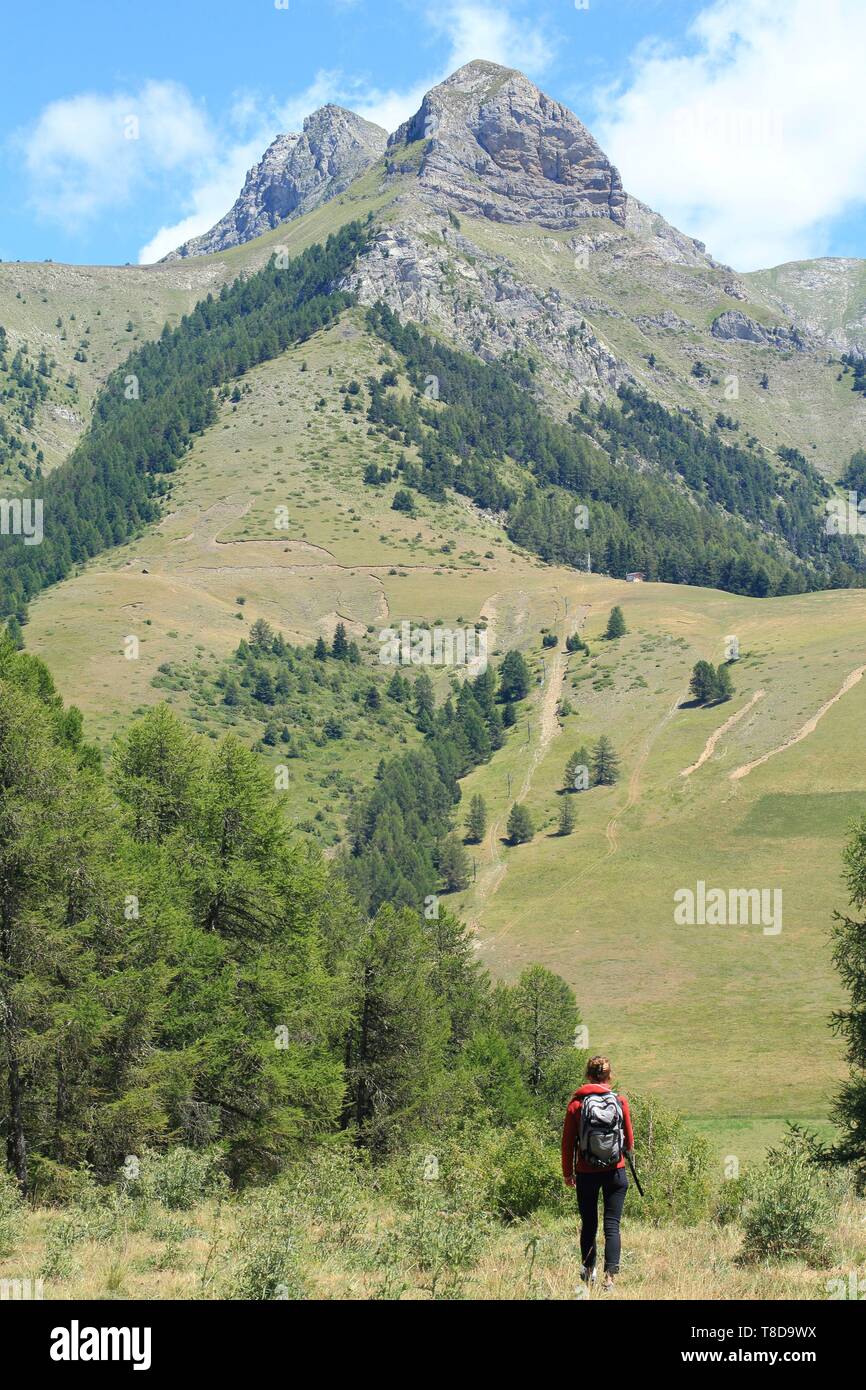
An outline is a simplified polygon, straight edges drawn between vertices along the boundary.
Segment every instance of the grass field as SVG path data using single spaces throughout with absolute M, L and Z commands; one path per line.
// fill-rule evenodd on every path
M 423 1267 L 408 1249 L 397 1258 L 389 1240 L 397 1225 L 395 1209 L 384 1201 L 372 1201 L 361 1218 L 327 1223 L 312 1217 L 284 1232 L 298 1251 L 298 1284 L 286 1296 L 338 1300 L 460 1298 L 476 1300 L 658 1300 L 822 1300 L 843 1295 L 862 1278 L 866 1244 L 863 1202 L 846 1201 L 840 1210 L 829 1257 L 822 1268 L 801 1260 L 776 1263 L 741 1264 L 742 1234 L 738 1226 L 704 1222 L 692 1227 L 656 1227 L 625 1218 L 621 1273 L 612 1296 L 581 1285 L 577 1224 L 564 1198 L 562 1216 L 547 1215 L 492 1229 L 465 1272 Z M 208 1202 L 190 1211 L 167 1211 L 158 1207 L 98 1238 L 83 1232 L 75 1242 L 60 1246 L 52 1233 L 64 1223 L 62 1215 L 45 1207 L 29 1213 L 24 1234 L 14 1253 L 0 1258 L 0 1280 L 42 1280 L 42 1297 L 55 1300 L 244 1298 L 252 1296 L 245 1286 L 249 1276 L 237 1246 L 239 1204 Z M 275 1228 L 269 1245 L 279 1247 L 280 1230 Z
M 420 499 L 416 517 L 390 510 L 396 484 L 370 488 L 361 481 L 366 463 L 393 464 L 399 445 L 368 430 L 364 411 L 344 411 L 341 387 L 378 369 L 381 345 L 367 336 L 357 310 L 325 333 L 249 374 L 239 401 L 225 400 L 219 418 L 184 461 L 163 522 L 147 536 L 101 557 L 33 603 L 26 642 L 47 659 L 66 698 L 83 707 L 91 734 L 107 749 L 113 731 L 135 711 L 165 697 L 186 713 L 193 709 L 188 692 L 159 688 L 159 666 L 186 662 L 213 671 L 260 615 L 292 641 L 308 643 L 343 620 L 373 666 L 380 628 L 404 619 L 450 625 L 486 620 L 493 655 L 519 645 L 529 656 L 538 684 L 506 746 L 464 782 L 464 801 L 477 790 L 487 799 L 492 827 L 475 854 L 476 881 L 453 904 L 474 924 L 480 953 L 496 974 L 509 979 L 535 959 L 563 975 L 575 989 L 594 1048 L 612 1051 L 623 1085 L 662 1091 L 714 1139 L 720 1156 L 756 1154 L 790 1117 L 824 1129 L 843 1063 L 827 1017 L 841 999 L 827 941 L 834 910 L 845 907 L 840 856 L 848 822 L 866 808 L 866 771 L 859 753 L 866 703 L 866 680 L 851 686 L 801 740 L 736 781 L 731 773 L 792 739 L 839 692 L 866 652 L 866 592 L 834 592 L 763 601 L 669 585 L 634 585 L 544 565 L 511 545 L 498 525 L 459 498 L 442 505 Z M 774 936 L 755 926 L 677 926 L 673 894 L 701 881 L 711 887 L 781 891 L 784 927 Z M 330 815 L 326 846 L 339 837 L 327 773 L 353 773 L 363 781 L 383 746 L 320 749 L 315 766 L 298 773 L 291 810 L 295 821 Z M 574 796 L 578 826 L 569 838 L 555 835 L 566 758 L 604 732 L 623 759 L 620 783 Z M 722 661 L 729 634 L 739 639 L 735 697 L 723 707 L 682 708 L 695 660 Z M 538 827 L 532 843 L 514 850 L 502 843 L 508 809 L 525 799 Z M 600 640 L 612 604 L 622 604 L 630 632 L 615 644 Z M 592 655 L 563 653 L 564 637 L 579 626 Z M 744 709 L 696 771 L 685 777 L 722 725 Z M 139 659 L 124 659 L 124 638 L 140 638 Z M 558 633 L 558 649 L 542 649 L 542 628 Z M 287 529 L 274 526 L 279 507 L 286 508 Z

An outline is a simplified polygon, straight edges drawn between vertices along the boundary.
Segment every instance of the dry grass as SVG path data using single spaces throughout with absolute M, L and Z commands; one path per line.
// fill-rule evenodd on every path
M 622 1271 L 613 1295 L 582 1287 L 576 1221 L 568 1217 L 541 1217 L 507 1227 L 495 1226 L 482 1245 L 479 1257 L 469 1270 L 457 1274 L 448 1296 L 480 1301 L 602 1299 L 651 1300 L 822 1300 L 831 1297 L 831 1281 L 866 1280 L 866 1203 L 850 1199 L 840 1207 L 828 1265 L 817 1268 L 796 1260 L 782 1264 L 744 1265 L 737 1258 L 743 1241 L 739 1228 L 706 1222 L 690 1228 L 624 1223 Z M 46 1300 L 122 1299 L 175 1300 L 234 1297 L 231 1243 L 237 1231 L 238 1205 L 207 1203 L 188 1213 L 167 1213 L 157 1206 L 149 1208 L 145 1230 L 119 1229 L 108 1240 L 86 1239 L 70 1247 L 67 1272 L 43 1278 Z M 371 1204 L 357 1233 L 341 1242 L 310 1218 L 293 1229 L 301 1272 L 309 1298 L 327 1300 L 430 1299 L 431 1274 L 415 1265 L 398 1242 L 389 1259 L 388 1237 L 398 1223 L 393 1207 Z M 24 1235 L 14 1252 L 0 1259 L 0 1280 L 39 1278 L 46 1258 L 46 1237 L 62 1214 L 42 1208 L 28 1215 Z M 180 1228 L 183 1237 L 173 1244 L 166 1234 Z

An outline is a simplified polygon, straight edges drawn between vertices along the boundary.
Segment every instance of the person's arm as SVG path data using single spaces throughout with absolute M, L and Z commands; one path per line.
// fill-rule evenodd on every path
M 563 1128 L 561 1152 L 561 1158 L 563 1177 L 567 1186 L 574 1186 L 574 1153 L 577 1135 L 577 1130 L 579 1111 L 579 1105 L 572 1103 L 567 1109 Z
M 634 1154 L 634 1137 L 632 1124 L 628 1102 L 625 1096 L 620 1096 L 623 1112 L 625 1147 L 630 1156 Z

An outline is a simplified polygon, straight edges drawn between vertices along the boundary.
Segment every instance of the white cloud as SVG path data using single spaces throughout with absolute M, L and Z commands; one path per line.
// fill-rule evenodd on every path
M 448 56 L 440 70 L 402 90 L 374 88 L 338 71 L 320 70 L 305 90 L 265 110 L 255 94 L 243 93 L 236 97 L 230 114 L 235 125 L 248 133 L 241 151 L 232 147 L 191 193 L 191 211 L 177 223 L 161 228 L 138 255 L 141 264 L 156 260 L 186 240 L 210 229 L 227 211 L 238 195 L 246 172 L 280 131 L 300 130 L 305 116 L 329 101 L 342 105 L 391 132 L 417 111 L 426 92 L 460 66 L 477 57 L 538 74 L 551 60 L 551 51 L 539 30 L 516 17 L 505 5 L 455 0 L 424 15 L 433 36 L 448 41 Z
M 183 87 L 173 82 L 148 81 L 139 90 L 108 95 L 85 93 L 49 104 L 29 130 L 18 134 L 17 142 L 23 149 L 33 203 L 42 214 L 79 225 L 108 208 L 128 201 L 144 183 L 160 175 L 194 167 L 213 150 L 213 137 L 207 118 Z
M 301 129 L 304 117 L 328 101 L 346 106 L 391 132 L 417 110 L 426 91 L 471 59 L 482 58 L 539 75 L 553 55 L 541 31 L 533 22 L 518 17 L 507 1 L 451 0 L 423 14 L 431 40 L 448 45 L 443 67 L 405 88 L 380 89 L 339 71 L 320 70 L 307 88 L 281 101 L 248 91 L 236 92 L 222 122 L 211 121 L 185 88 L 173 82 L 148 81 L 138 91 L 80 95 L 47 105 L 32 128 L 21 136 L 34 204 L 45 216 L 80 224 L 114 206 L 126 203 L 160 180 L 171 178 L 188 190 L 183 198 L 184 216 L 160 228 L 139 251 L 140 264 L 155 261 L 186 240 L 210 229 L 233 204 L 251 167 L 279 132 Z
M 862 56 L 866 49 L 866 7 L 861 0 L 715 0 L 700 13 L 688 32 L 688 48 L 647 42 L 635 52 L 632 78 L 625 84 L 596 95 L 602 116 L 595 133 L 621 171 L 626 188 L 689 233 L 704 240 L 713 254 L 743 270 L 826 253 L 829 222 L 866 200 L 866 126 L 862 114 Z
M 256 137 L 245 144 L 234 146 L 220 158 L 211 161 L 211 172 L 197 183 L 191 194 L 192 211 L 178 222 L 160 228 L 147 244 L 141 248 L 138 259 L 140 264 L 152 264 L 189 239 L 213 227 L 235 202 L 249 168 L 259 160 L 267 143 Z
M 516 67 L 530 75 L 537 75 L 545 69 L 551 60 L 553 52 L 541 31 L 524 18 L 519 18 L 502 6 L 474 3 L 469 0 L 457 0 L 428 13 L 428 20 L 435 31 L 448 37 L 451 46 L 444 76 L 474 59 L 483 59 L 511 67 Z

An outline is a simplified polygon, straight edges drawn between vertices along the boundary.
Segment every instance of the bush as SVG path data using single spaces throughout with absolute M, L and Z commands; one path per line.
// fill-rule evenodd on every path
M 239 1228 L 225 1255 L 226 1275 L 222 1291 L 224 1297 L 235 1300 L 260 1301 L 298 1300 L 306 1297 L 306 1291 L 299 1265 L 297 1239 L 293 1225 L 291 1206 L 280 1192 L 273 1192 L 239 1207 Z
M 343 1250 L 358 1243 L 366 1221 L 373 1184 L 366 1155 L 343 1144 L 316 1149 L 303 1166 L 288 1173 L 280 1182 L 280 1191 L 298 1215 L 311 1219 L 317 1229 L 317 1239 L 322 1245 L 331 1244 Z
M 712 1212 L 712 1219 L 720 1226 L 724 1227 L 741 1221 L 749 1195 L 749 1178 L 745 1175 L 725 1180 L 716 1197 Z
M 17 1244 L 23 1231 L 25 1212 L 17 1184 L 11 1175 L 0 1169 L 0 1256 L 11 1253 Z
M 146 1200 L 157 1201 L 169 1210 L 188 1210 L 208 1197 L 227 1191 L 228 1181 L 222 1168 L 223 1154 L 219 1149 L 196 1151 L 179 1146 L 161 1154 L 146 1149 L 137 1160 L 133 1176 L 127 1178 L 129 1194 Z
M 704 1218 L 710 1209 L 712 1188 L 709 1146 L 703 1137 L 689 1133 L 681 1116 L 665 1109 L 654 1097 L 629 1096 L 635 1138 L 636 1166 L 646 1194 L 642 1199 L 634 1186 L 629 1201 L 630 1214 L 658 1225 L 673 1224 L 692 1225 Z
M 529 1216 L 543 1208 L 558 1209 L 567 1190 L 562 1182 L 559 1152 L 555 1146 L 546 1140 L 543 1130 L 531 1120 L 521 1120 L 509 1130 L 491 1132 L 488 1144 L 481 1147 L 477 1156 L 488 1173 L 488 1190 L 487 1201 L 491 1210 L 504 1221 L 515 1221 Z
M 455 1299 L 461 1297 L 468 1273 L 476 1264 L 490 1228 L 490 1217 L 484 1209 L 484 1184 L 465 1162 L 465 1155 L 452 1142 L 437 1146 L 442 1151 L 435 1154 L 416 1150 L 402 1160 L 396 1174 L 395 1184 L 403 1210 L 400 1221 L 384 1240 L 378 1253 L 378 1262 L 386 1268 L 402 1267 L 410 1271 L 417 1285 L 433 1299 Z
M 814 1146 L 808 1135 L 791 1125 L 784 1143 L 768 1151 L 764 1163 L 755 1172 L 750 1183 L 751 1198 L 743 1215 L 744 1246 L 740 1256 L 747 1262 L 803 1258 L 817 1264 L 825 1263 L 829 1257 L 827 1233 L 833 1222 L 840 1193 L 832 1177 L 816 1163 Z

